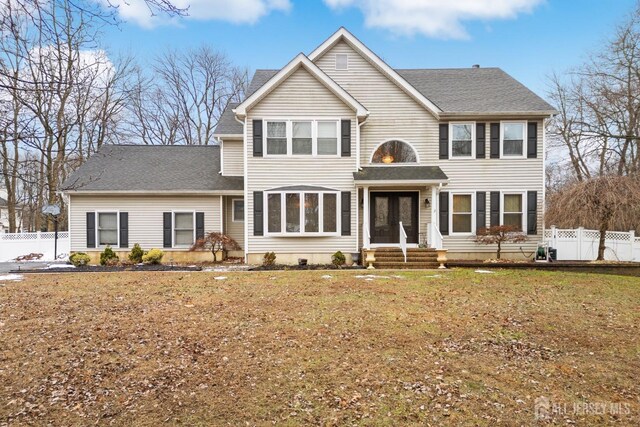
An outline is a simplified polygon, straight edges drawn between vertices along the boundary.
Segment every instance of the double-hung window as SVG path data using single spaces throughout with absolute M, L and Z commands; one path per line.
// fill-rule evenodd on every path
M 242 199 L 233 199 L 232 202 L 232 222 L 243 222 L 244 220 L 244 200 Z
M 270 155 L 287 155 L 287 121 L 267 121 L 266 152 Z
M 503 194 L 503 225 L 515 227 L 518 231 L 523 231 L 523 215 L 524 211 L 523 206 L 523 194 Z
M 302 154 L 311 155 L 313 147 L 312 146 L 312 121 L 292 121 L 292 155 Z
M 280 120 L 265 120 L 266 131 L 264 140 L 266 155 L 312 156 L 337 156 L 339 151 L 338 147 L 339 139 L 339 120 L 318 120 L 306 119 Z
M 184 247 L 193 245 L 195 238 L 195 229 L 194 212 L 174 212 L 174 219 L 173 223 L 174 227 L 173 234 L 174 232 L 174 246 Z
M 338 229 L 338 192 L 276 192 L 267 194 L 267 232 L 272 234 L 293 235 L 323 235 L 336 233 Z
M 450 151 L 451 149 L 450 158 L 474 158 L 474 146 L 473 141 L 474 139 L 475 127 L 473 123 L 452 123 L 450 126 Z
M 118 246 L 118 216 L 117 212 L 97 212 L 98 222 L 97 233 L 98 235 L 98 246 L 105 246 L 109 245 L 114 246 Z
M 337 121 L 322 121 L 317 123 L 317 130 L 318 134 L 317 141 L 317 155 L 336 155 L 338 151 L 337 145 L 338 137 L 338 128 Z
M 458 233 L 463 234 L 468 234 L 473 232 L 473 199 L 472 194 L 452 194 L 451 225 L 452 234 Z
M 503 122 L 502 125 L 502 144 L 501 142 L 502 157 L 516 157 L 520 158 L 524 157 L 524 142 L 526 138 L 526 125 L 522 122 Z

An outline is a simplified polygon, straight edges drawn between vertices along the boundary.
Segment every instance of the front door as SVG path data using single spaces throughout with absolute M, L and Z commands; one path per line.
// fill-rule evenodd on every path
M 401 221 L 407 235 L 407 243 L 418 243 L 418 228 L 419 224 L 418 215 L 418 192 L 371 192 L 370 228 L 371 238 L 371 243 L 382 244 L 386 243 L 393 244 L 399 244 L 399 224 Z

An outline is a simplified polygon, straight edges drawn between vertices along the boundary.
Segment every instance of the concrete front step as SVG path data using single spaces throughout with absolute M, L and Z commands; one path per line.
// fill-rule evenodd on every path
M 375 248 L 375 252 L 377 253 L 388 252 L 402 252 L 401 248 L 395 247 L 378 247 L 380 248 Z M 431 248 L 407 248 L 407 252 L 424 253 L 435 253 L 436 251 L 435 249 Z
M 380 262 L 377 261 L 372 264 L 377 269 L 430 269 L 439 267 L 439 263 L 435 262 L 388 262 L 384 261 Z

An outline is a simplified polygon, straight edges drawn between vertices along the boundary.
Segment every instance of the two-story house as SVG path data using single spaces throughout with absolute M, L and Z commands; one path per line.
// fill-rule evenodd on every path
M 258 263 L 266 251 L 276 252 L 279 262 L 294 262 L 303 257 L 311 263 L 328 263 L 333 252 L 359 253 L 362 248 L 427 246 L 448 249 L 450 258 L 488 258 L 495 250 L 475 243 L 473 237 L 478 229 L 500 224 L 515 225 L 528 235 L 528 242 L 505 247 L 504 254 L 516 257 L 533 251 L 543 232 L 545 120 L 555 113 L 554 108 L 499 68 L 435 69 L 393 69 L 343 27 L 308 55 L 299 54 L 280 70 L 256 70 L 243 103 L 228 106 L 215 132 L 218 146 L 105 146 L 70 177 L 66 184 L 70 215 L 71 251 L 97 252 L 108 244 L 125 252 L 135 242 L 146 248 L 162 247 L 173 260 L 202 259 L 207 254 L 187 252 L 194 240 L 209 230 L 222 231 L 237 239 L 248 262 Z

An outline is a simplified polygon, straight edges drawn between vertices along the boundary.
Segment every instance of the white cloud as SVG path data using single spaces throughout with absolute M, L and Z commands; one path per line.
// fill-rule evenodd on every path
M 531 12 L 537 5 L 541 4 L 545 0 L 324 0 L 329 7 L 336 9 L 355 7 L 361 10 L 365 17 L 365 24 L 369 27 L 388 29 L 395 33 L 403 35 L 422 34 L 430 37 L 463 39 L 469 37 L 462 22 L 476 20 L 490 21 L 488 20 L 515 18 L 518 14 Z
M 288 11 L 291 7 L 290 0 L 172 0 L 172 4 L 179 8 L 188 8 L 185 19 L 206 21 L 207 20 L 217 20 L 240 24 L 252 24 L 272 11 Z M 98 0 L 107 5 L 117 6 L 120 18 L 148 28 L 167 23 L 174 20 L 160 14 L 153 16 L 144 0 Z

